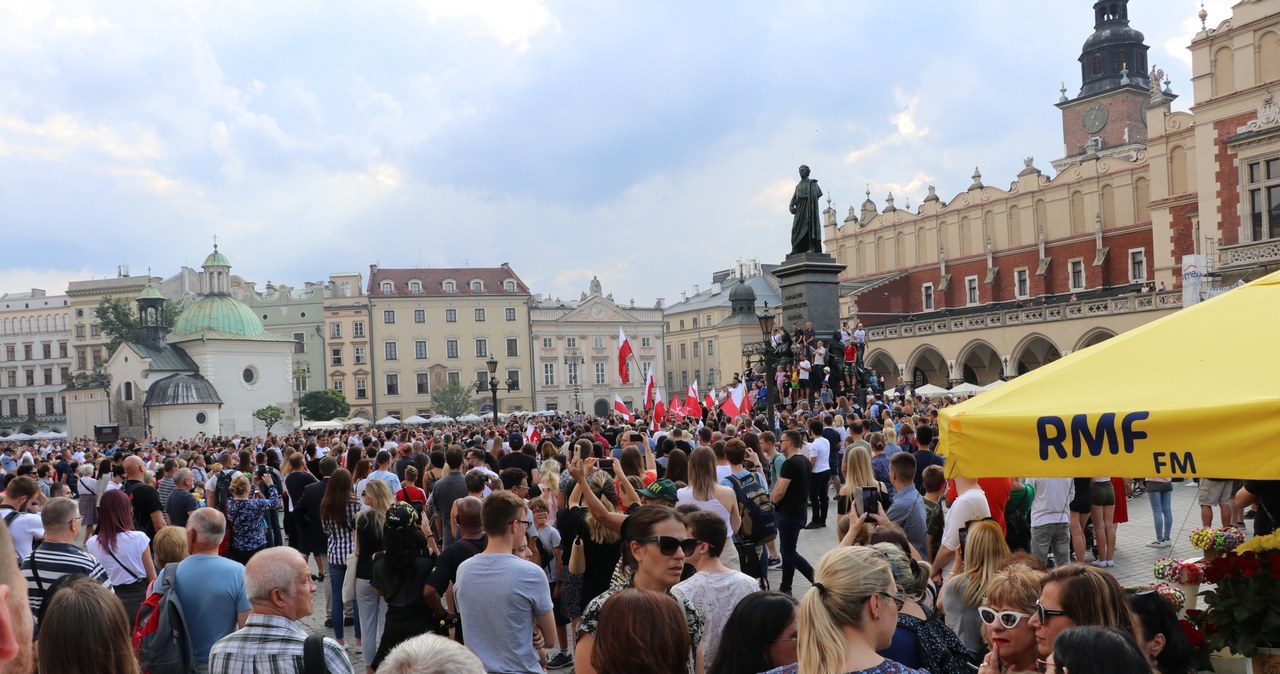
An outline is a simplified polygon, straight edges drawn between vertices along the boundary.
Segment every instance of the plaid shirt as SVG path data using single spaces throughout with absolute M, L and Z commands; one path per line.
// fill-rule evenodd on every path
M 304 645 L 307 634 L 296 623 L 281 616 L 258 614 L 250 614 L 244 627 L 217 641 L 210 651 L 208 674 L 304 674 Z M 332 674 L 354 674 L 353 668 L 344 648 L 327 637 L 323 643 L 325 670 Z

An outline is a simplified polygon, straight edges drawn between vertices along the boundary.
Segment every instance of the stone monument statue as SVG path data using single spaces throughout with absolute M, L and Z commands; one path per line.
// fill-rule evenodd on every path
M 792 255 L 807 253 L 822 253 L 822 240 L 819 217 L 819 199 L 823 194 L 815 179 L 810 179 L 810 168 L 806 165 L 800 165 L 799 170 L 800 180 L 796 187 L 788 209 L 794 215 L 791 235 Z

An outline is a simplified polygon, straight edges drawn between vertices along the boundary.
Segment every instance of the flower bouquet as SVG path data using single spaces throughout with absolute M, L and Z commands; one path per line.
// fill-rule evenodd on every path
M 1194 621 L 1203 632 L 1212 651 L 1224 647 L 1246 657 L 1254 657 L 1261 648 L 1280 648 L 1280 531 L 1266 536 L 1256 537 L 1246 543 L 1236 545 L 1232 551 L 1208 562 L 1204 569 L 1205 582 L 1216 583 L 1216 587 L 1203 593 L 1206 608 Z
M 1215 557 L 1219 554 L 1230 552 L 1245 542 L 1245 533 L 1233 527 L 1223 527 L 1215 529 L 1210 527 L 1202 527 L 1193 531 L 1190 536 L 1190 541 L 1194 548 L 1206 551 L 1206 558 Z
M 1213 671 L 1211 656 L 1213 652 L 1204 632 L 1200 627 L 1203 623 L 1203 611 L 1192 609 L 1187 611 L 1187 618 L 1179 619 L 1179 625 L 1187 639 L 1191 649 L 1191 657 L 1194 671 L 1198 672 Z
M 1155 580 L 1186 585 L 1197 585 L 1204 581 L 1203 568 L 1200 563 L 1174 559 L 1165 557 L 1159 560 L 1154 564 L 1153 573 Z
M 1182 589 L 1173 586 L 1164 582 L 1156 582 L 1158 583 L 1133 586 L 1128 587 L 1125 589 L 1136 594 L 1143 594 L 1151 592 L 1155 592 L 1168 601 L 1178 613 L 1182 611 L 1186 602 L 1186 596 Z

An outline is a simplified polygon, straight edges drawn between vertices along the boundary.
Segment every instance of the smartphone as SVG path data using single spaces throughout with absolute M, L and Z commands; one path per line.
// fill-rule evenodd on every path
M 967 527 L 964 527 L 958 530 L 959 540 L 959 549 L 962 555 L 966 544 L 968 532 Z
M 878 512 L 879 502 L 879 491 L 878 487 L 861 487 L 861 493 L 862 513 L 874 513 Z
M 642 438 L 641 434 L 637 433 L 631 433 L 628 439 L 632 442 L 641 442 Z
M 608 472 L 612 472 L 614 459 L 610 458 L 604 458 L 599 460 L 598 465 L 597 463 L 599 469 Z

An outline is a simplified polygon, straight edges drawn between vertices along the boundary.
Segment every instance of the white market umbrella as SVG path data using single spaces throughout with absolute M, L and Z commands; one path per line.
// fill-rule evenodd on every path
M 916 388 L 914 392 L 917 395 L 925 397 L 940 397 L 948 394 L 949 390 L 930 384 L 926 384 L 926 385 Z
M 434 415 L 427 420 L 427 422 L 433 425 L 449 424 L 454 422 L 453 418 L 447 416 L 441 415 Z
M 342 424 L 334 421 L 312 421 L 304 424 L 300 427 L 300 430 L 336 430 L 342 428 Z
M 353 417 L 343 422 L 346 426 L 362 427 L 367 426 L 371 423 L 369 420 L 362 417 Z
M 1003 385 L 1008 382 L 998 379 L 983 387 L 982 388 L 983 391 L 989 391 Z
M 458 417 L 458 421 L 465 423 L 479 423 L 483 422 L 483 418 L 475 414 L 469 414 Z
M 25 441 L 33 439 L 32 436 L 28 435 L 24 433 L 16 433 L 3 438 L 4 441 Z
M 376 421 L 376 425 L 380 426 L 397 425 L 402 423 L 401 420 L 396 418 L 392 416 L 388 416 L 383 418 Z
M 956 395 L 973 395 L 986 389 L 977 385 L 966 382 L 964 382 L 952 388 L 949 392 Z
M 428 419 L 418 415 L 414 415 L 407 418 L 402 422 L 405 424 L 419 425 L 428 423 Z

